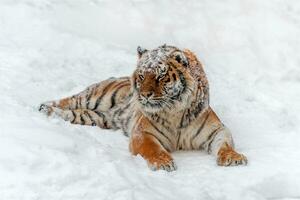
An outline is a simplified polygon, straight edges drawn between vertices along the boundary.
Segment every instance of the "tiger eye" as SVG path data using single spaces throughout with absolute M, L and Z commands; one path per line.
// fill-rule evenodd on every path
M 143 80 L 144 78 L 144 76 L 140 74 L 138 75 L 140 80 Z
M 175 58 L 176 61 L 180 63 L 181 63 L 181 58 L 178 54 Z

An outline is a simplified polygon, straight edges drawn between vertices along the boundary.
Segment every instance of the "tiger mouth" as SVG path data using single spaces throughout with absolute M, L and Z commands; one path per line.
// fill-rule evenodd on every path
M 167 108 L 172 108 L 173 104 L 173 100 L 169 99 L 171 100 L 163 99 L 154 99 L 156 100 L 150 99 L 152 100 L 139 99 L 140 104 L 145 108 L 148 109 L 159 110 Z
M 147 102 L 143 102 L 142 105 L 147 107 L 162 108 L 163 106 L 161 102 L 159 101 L 145 101 Z

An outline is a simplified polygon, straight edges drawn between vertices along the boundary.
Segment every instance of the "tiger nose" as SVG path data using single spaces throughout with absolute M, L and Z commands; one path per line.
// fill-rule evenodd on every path
M 141 94 L 143 97 L 148 99 L 149 98 L 153 96 L 154 94 L 154 92 L 150 91 L 146 91 L 148 92 L 142 92 Z

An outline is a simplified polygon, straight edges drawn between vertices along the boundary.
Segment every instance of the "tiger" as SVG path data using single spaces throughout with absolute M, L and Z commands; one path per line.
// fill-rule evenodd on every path
M 245 155 L 239 153 L 235 150 L 232 136 L 230 131 L 220 120 L 209 104 L 209 84 L 202 64 L 191 50 L 187 49 L 182 50 L 174 46 L 164 44 L 152 50 L 148 50 L 139 46 L 137 50 L 137 65 L 132 75 L 118 78 L 110 78 L 99 83 L 95 83 L 76 95 L 52 101 L 48 101 L 40 105 L 39 110 L 49 116 L 53 115 L 58 116 L 74 124 L 97 126 L 104 129 L 121 129 L 125 136 L 129 136 L 129 150 L 132 155 L 141 155 L 152 170 L 158 170 L 175 171 L 177 167 L 171 153 L 178 150 L 203 150 L 216 157 L 216 163 L 220 166 L 227 166 L 246 165 L 248 161 Z

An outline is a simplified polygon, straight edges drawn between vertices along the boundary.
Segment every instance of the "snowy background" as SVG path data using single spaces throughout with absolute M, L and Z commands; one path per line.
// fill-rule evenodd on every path
M 20 199 L 41 200 L 64 199 L 81 200 L 105 199 L 109 200 L 142 199 L 198 199 L 257 200 L 270 199 L 283 200 L 300 199 L 300 0 L 294 0 L 200 0 L 181 1 L 177 0 L 0 0 L 0 200 Z M 128 139 L 118 131 L 102 130 L 96 127 L 75 126 L 56 118 L 48 118 L 37 112 L 38 104 L 44 101 L 60 98 L 83 90 L 86 86 L 113 76 L 131 75 L 136 65 L 136 46 L 140 45 L 146 48 L 154 48 L 164 43 L 193 50 L 204 63 L 211 88 L 211 104 L 224 122 L 233 132 L 237 150 L 248 156 L 249 165 L 245 167 L 218 167 L 214 158 L 203 152 L 175 152 L 174 157 L 178 167 L 177 171 L 169 173 L 162 171 L 153 172 L 148 169 L 144 160 L 140 157 L 131 156 L 128 150 Z

